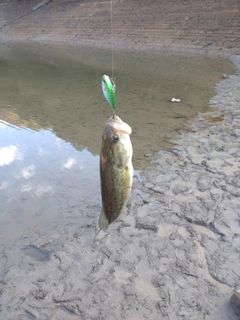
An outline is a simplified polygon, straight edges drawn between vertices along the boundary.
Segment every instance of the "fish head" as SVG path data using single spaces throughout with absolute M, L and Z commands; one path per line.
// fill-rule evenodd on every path
M 132 157 L 132 146 L 130 138 L 130 135 L 132 131 L 131 127 L 126 123 L 121 120 L 117 115 L 112 116 L 106 123 L 106 124 L 102 139 L 102 143 L 101 162 L 103 165 L 107 163 L 120 168 L 124 167 L 131 161 Z

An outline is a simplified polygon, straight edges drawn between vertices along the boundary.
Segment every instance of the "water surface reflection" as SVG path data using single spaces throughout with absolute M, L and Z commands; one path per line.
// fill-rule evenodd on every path
M 0 52 L 0 202 L 0 235 L 3 244 L 11 240 L 25 235 L 33 230 L 44 233 L 60 223 L 63 227 L 70 225 L 78 227 L 87 221 L 95 222 L 100 211 L 99 158 L 101 139 L 105 121 L 112 113 L 102 94 L 101 79 L 103 74 L 110 74 L 111 56 L 109 52 L 87 52 L 82 49 L 75 51 L 63 51 L 68 59 L 59 56 L 59 50 L 46 51 L 47 46 L 39 45 L 31 48 L 32 54 L 28 50 L 29 46 L 17 47 L 5 46 L 5 53 Z M 132 54 L 121 52 L 115 52 L 115 72 L 117 76 L 117 114 L 132 127 L 133 163 L 135 170 L 143 169 L 147 162 L 145 154 L 153 153 L 170 146 L 169 141 L 179 130 L 187 130 L 187 123 L 196 113 L 207 109 L 208 100 L 213 94 L 214 85 L 223 75 L 233 71 L 232 65 L 218 58 L 214 59 L 203 57 L 182 57 L 171 55 Z M 181 99 L 181 103 L 170 103 L 172 97 Z
M 7 57 L 0 58 L 0 118 L 13 124 L 18 116 L 21 120 L 21 125 L 30 128 L 41 128 L 50 129 L 55 132 L 58 137 L 70 142 L 79 150 L 85 147 L 94 155 L 99 155 L 102 133 L 105 121 L 111 114 L 111 109 L 103 96 L 101 89 L 101 79 L 103 74 L 111 74 L 111 55 L 107 52 L 91 52 L 80 50 L 71 51 L 72 55 L 68 60 L 58 56 L 61 48 L 52 50 L 52 54 L 44 51 L 45 47 L 35 46 L 35 54 L 31 54 L 26 50 L 13 48 Z M 219 58 L 199 57 L 184 57 L 167 54 L 150 55 L 146 54 L 133 54 L 121 52 L 115 52 L 116 98 L 117 115 L 132 127 L 132 133 L 131 138 L 134 150 L 133 160 L 135 169 L 143 169 L 147 162 L 145 154 L 153 153 L 170 146 L 169 139 L 180 131 L 189 130 L 187 122 L 199 112 L 207 110 L 208 106 L 208 101 L 214 93 L 214 86 L 221 78 L 223 74 L 227 74 L 233 70 L 231 64 Z M 180 103 L 171 103 L 172 98 L 182 99 Z
M 85 148 L 80 151 L 67 142 L 56 136 L 53 131 L 44 129 L 34 130 L 20 127 L 1 121 L 0 124 L 0 140 L 1 144 L 0 151 L 0 196 L 1 200 L 0 219 L 0 236 L 2 240 L 13 239 L 13 231 L 14 237 L 23 236 L 36 226 L 38 230 L 50 230 L 53 224 L 57 224 L 61 219 L 61 223 L 80 225 L 89 220 L 86 208 L 88 206 L 100 203 L 99 175 L 98 168 L 99 156 L 95 156 Z

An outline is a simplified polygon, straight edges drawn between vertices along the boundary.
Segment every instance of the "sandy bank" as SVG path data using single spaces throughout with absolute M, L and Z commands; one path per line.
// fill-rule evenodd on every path
M 158 1 L 150 0 L 137 2 L 133 1 L 122 0 L 113 2 L 113 39 L 115 48 L 126 48 L 136 50 L 159 50 L 168 49 L 187 52 L 191 51 L 209 53 L 215 52 L 237 53 L 240 47 L 239 26 L 239 5 L 236 0 L 231 0 L 227 2 L 209 1 L 202 0 L 197 2 L 191 1 L 180 2 L 176 1 Z M 0 34 L 2 39 L 25 40 L 34 41 L 63 42 L 78 45 L 98 46 L 102 48 L 111 46 L 111 8 L 110 1 L 73 1 L 53 0 L 36 10 L 32 10 L 40 2 L 36 0 L 26 1 L 7 1 L 1 2 L 0 19 Z

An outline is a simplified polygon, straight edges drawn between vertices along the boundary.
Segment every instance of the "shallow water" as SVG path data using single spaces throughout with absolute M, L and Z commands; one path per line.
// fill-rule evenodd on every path
M 83 51 L 61 56 L 56 49 L 51 51 L 37 50 L 27 51 L 22 48 L 10 47 L 7 54 L 2 51 L 0 58 L 0 195 L 1 202 L 0 215 L 0 237 L 2 246 L 33 231 L 42 234 L 59 225 L 69 227 L 73 231 L 83 223 L 95 221 L 100 211 L 100 186 L 98 165 L 102 131 L 106 120 L 111 114 L 111 109 L 101 93 L 101 78 L 104 73 L 111 75 L 110 66 L 111 54 Z M 208 100 L 214 93 L 214 85 L 221 79 L 222 75 L 233 72 L 233 66 L 228 62 L 218 58 L 194 57 L 183 57 L 171 55 L 162 55 L 130 54 L 120 52 L 115 54 L 115 68 L 117 91 L 117 114 L 132 127 L 133 132 L 131 138 L 134 151 L 133 165 L 137 171 L 143 169 L 150 157 L 146 156 L 170 146 L 169 140 L 178 132 L 188 130 L 187 121 L 191 120 L 198 112 L 207 110 Z M 181 99 L 180 103 L 169 102 L 173 98 Z

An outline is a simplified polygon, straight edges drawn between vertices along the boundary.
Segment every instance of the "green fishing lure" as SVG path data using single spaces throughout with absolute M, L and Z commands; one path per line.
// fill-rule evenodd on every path
M 111 79 L 106 75 L 105 74 L 102 78 L 102 88 L 103 94 L 106 99 L 109 103 L 114 112 L 115 110 L 115 94 L 116 86 L 113 80 Z

